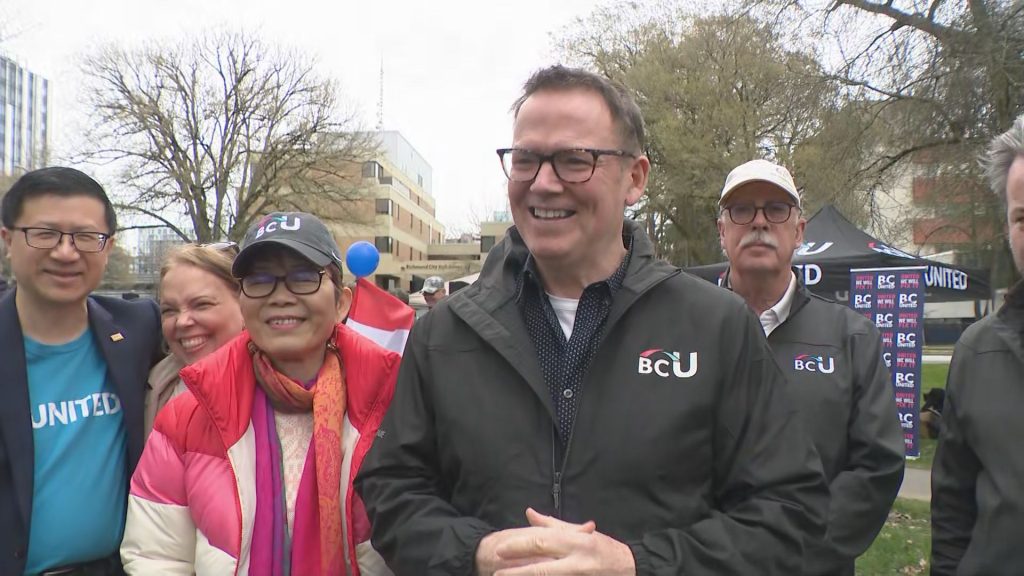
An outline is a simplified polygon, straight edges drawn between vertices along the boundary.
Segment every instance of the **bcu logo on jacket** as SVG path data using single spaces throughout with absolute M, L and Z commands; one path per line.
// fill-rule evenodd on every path
M 301 220 L 297 217 L 293 217 L 290 222 L 286 216 L 278 216 L 274 217 L 268 217 L 261 221 L 258 229 L 255 235 L 257 239 L 267 233 L 271 233 L 277 230 L 289 230 L 293 231 L 298 230 L 301 226 Z
M 800 371 L 817 372 L 825 374 L 829 374 L 833 373 L 835 369 L 834 364 L 834 360 L 832 357 L 814 356 L 805 353 L 795 357 L 794 362 L 794 370 Z
M 641 353 L 639 359 L 638 374 L 655 374 L 663 378 L 673 376 L 677 378 L 689 378 L 697 374 L 698 364 L 698 352 L 690 352 L 684 369 L 681 359 L 682 355 L 678 352 L 671 352 L 661 349 L 650 349 Z

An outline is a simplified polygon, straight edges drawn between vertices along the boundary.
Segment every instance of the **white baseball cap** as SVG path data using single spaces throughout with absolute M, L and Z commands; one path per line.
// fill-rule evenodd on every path
M 745 163 L 733 169 L 728 175 L 720 197 L 719 206 L 724 205 L 729 195 L 740 186 L 752 182 L 766 182 L 774 185 L 788 193 L 796 203 L 797 208 L 801 206 L 801 199 L 793 179 L 789 171 L 784 167 L 762 159 L 757 159 Z
M 431 276 L 426 279 L 422 287 L 421 292 L 425 294 L 433 294 L 444 289 L 444 281 L 442 277 L 438 276 Z

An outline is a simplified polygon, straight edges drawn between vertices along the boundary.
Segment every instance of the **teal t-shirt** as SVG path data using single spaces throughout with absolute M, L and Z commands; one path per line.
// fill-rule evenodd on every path
M 105 557 L 117 552 L 123 535 L 127 498 L 126 434 L 120 400 L 109 381 L 107 367 L 90 329 L 73 341 L 59 345 L 46 345 L 24 338 L 34 445 L 34 490 L 26 574 L 34 574 L 51 568 Z

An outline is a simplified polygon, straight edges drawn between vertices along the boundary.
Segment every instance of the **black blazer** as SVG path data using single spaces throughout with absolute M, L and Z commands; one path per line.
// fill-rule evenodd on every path
M 33 491 L 34 451 L 23 336 L 15 304 L 16 288 L 0 297 L 0 441 L 0 575 L 18 575 L 24 572 L 29 539 Z M 159 312 L 154 300 L 125 301 L 111 297 L 90 296 L 87 301 L 89 322 L 106 363 L 112 384 L 121 401 L 127 437 L 127 456 L 130 475 L 138 462 L 143 448 L 143 420 L 144 400 L 148 371 L 162 356 Z

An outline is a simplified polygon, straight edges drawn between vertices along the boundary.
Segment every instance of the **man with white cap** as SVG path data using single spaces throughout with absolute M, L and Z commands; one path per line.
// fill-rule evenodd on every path
M 882 360 L 880 334 L 870 321 L 848 308 L 811 294 L 791 267 L 794 252 L 802 243 L 806 221 L 801 215 L 801 198 L 788 169 L 760 158 L 741 165 L 729 174 L 721 194 L 718 224 L 721 245 L 731 263 L 724 285 L 743 297 L 759 318 L 777 362 L 784 371 L 802 415 L 803 424 L 819 452 L 831 492 L 828 529 L 824 539 L 807 539 L 805 552 L 804 575 L 854 575 L 854 560 L 868 548 L 885 522 L 902 480 L 904 468 L 904 447 L 888 370 Z
M 439 276 L 432 276 L 427 278 L 424 282 L 421 292 L 428 307 L 431 309 L 446 296 L 445 284 L 443 279 Z

